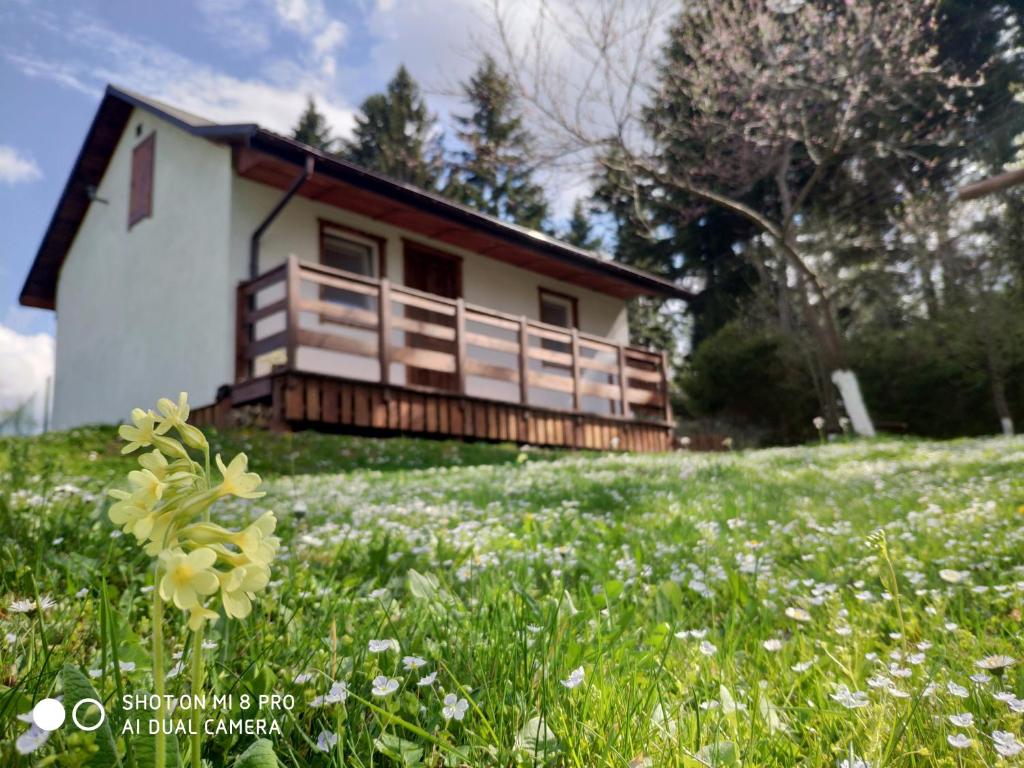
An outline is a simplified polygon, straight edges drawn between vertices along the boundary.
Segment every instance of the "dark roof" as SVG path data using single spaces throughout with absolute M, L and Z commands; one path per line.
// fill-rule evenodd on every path
M 133 92 L 108 85 L 21 291 L 20 300 L 22 305 L 54 309 L 58 275 L 90 203 L 90 190 L 99 186 L 113 153 L 134 108 L 145 110 L 196 136 L 219 142 L 244 146 L 302 167 L 309 156 L 314 158 L 317 172 L 496 237 L 511 244 L 573 267 L 595 273 L 632 287 L 636 292 L 691 300 L 693 294 L 665 279 L 611 260 L 530 229 L 503 221 L 414 186 L 397 181 L 251 123 L 219 124 Z

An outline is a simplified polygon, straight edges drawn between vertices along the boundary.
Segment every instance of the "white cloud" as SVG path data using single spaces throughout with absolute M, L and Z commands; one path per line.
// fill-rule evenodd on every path
M 60 56 L 43 56 L 27 42 L 7 45 L 0 54 L 27 76 L 48 79 L 96 98 L 110 81 L 215 120 L 227 122 L 254 122 L 288 134 L 312 95 L 338 136 L 349 136 L 354 122 L 355 104 L 370 92 L 381 89 L 400 64 L 405 64 L 420 83 L 432 109 L 450 126 L 452 113 L 461 110 L 457 86 L 468 78 L 485 50 L 499 56 L 490 0 L 419 0 L 415 3 L 386 0 L 364 0 L 354 3 L 351 16 L 341 18 L 333 3 L 322 0 L 195 0 L 203 28 L 218 45 L 259 61 L 242 76 L 185 56 L 158 42 L 124 32 L 93 14 L 74 12 L 57 14 L 35 4 L 22 6 L 39 29 L 60 41 Z M 578 163 L 567 163 L 565 168 L 544 167 L 540 179 L 553 199 L 555 217 L 566 218 L 576 197 L 588 193 L 587 169 Z M 542 9 L 562 6 L 563 0 L 523 0 L 509 20 L 522 33 Z M 359 55 L 345 53 L 354 30 L 360 31 Z M 568 34 L 558 42 L 558 54 L 571 57 L 572 41 Z M 580 61 L 572 61 L 569 69 L 582 70 Z
M 251 0 L 195 0 L 204 22 L 205 31 L 221 45 L 246 53 L 260 53 L 269 49 L 271 44 L 269 25 L 250 11 Z
M 353 124 L 353 109 L 335 97 L 331 77 L 308 67 L 300 61 L 278 60 L 268 62 L 263 72 L 247 78 L 238 77 L 181 55 L 153 41 L 128 35 L 90 16 L 72 13 L 69 20 L 38 8 L 32 8 L 32 19 L 39 28 L 58 38 L 63 46 L 61 58 L 57 61 L 41 57 L 28 48 L 22 50 L 11 47 L 4 52 L 6 59 L 27 76 L 47 79 L 89 94 L 99 94 L 108 82 L 121 85 L 211 119 L 226 122 L 256 122 L 275 131 L 288 133 L 304 108 L 307 95 L 316 98 L 319 107 L 339 133 L 348 132 Z M 337 35 L 329 25 L 317 33 Z M 254 32 L 252 39 L 258 41 L 259 35 Z
M 4 325 L 0 325 L 0 413 L 19 406 L 32 398 L 31 408 L 33 417 L 38 426 L 42 426 L 44 399 L 47 378 L 52 376 L 54 368 L 54 354 L 55 344 L 52 336 L 45 333 L 23 335 Z
M 10 185 L 42 179 L 42 173 L 36 162 L 32 158 L 22 154 L 16 149 L 8 145 L 0 144 L 0 183 L 5 183 Z

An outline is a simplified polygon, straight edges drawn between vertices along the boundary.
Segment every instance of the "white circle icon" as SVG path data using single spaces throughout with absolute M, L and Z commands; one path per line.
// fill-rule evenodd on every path
M 93 698 L 83 698 L 75 704 L 72 710 L 72 719 L 74 723 L 80 730 L 88 732 L 98 729 L 103 723 L 105 719 L 105 711 L 101 702 Z M 97 722 L 91 725 L 84 725 L 78 718 L 79 709 L 86 704 L 93 704 L 99 711 L 99 718 Z
M 34 707 L 32 711 L 32 718 L 35 725 L 44 731 L 54 731 L 60 727 L 65 721 L 66 715 L 65 709 L 59 700 L 52 698 L 47 698 L 38 702 Z

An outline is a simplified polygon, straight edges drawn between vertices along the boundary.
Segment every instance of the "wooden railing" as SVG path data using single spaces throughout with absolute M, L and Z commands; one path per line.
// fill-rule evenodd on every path
M 526 319 L 400 286 L 312 263 L 301 262 L 293 255 L 283 264 L 237 287 L 236 381 L 240 383 L 281 370 L 303 371 L 426 390 L 439 391 L 559 410 L 667 422 L 672 420 L 667 394 L 667 368 L 665 355 L 616 343 L 611 340 Z

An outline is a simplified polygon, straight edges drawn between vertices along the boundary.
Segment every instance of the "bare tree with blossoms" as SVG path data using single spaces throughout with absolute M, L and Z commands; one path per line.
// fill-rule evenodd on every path
M 833 302 L 827 258 L 802 243 L 801 228 L 816 197 L 862 166 L 893 162 L 926 169 L 931 153 L 944 144 L 960 92 L 970 86 L 942 63 L 935 43 L 939 0 L 906 0 L 890 3 L 864 0 L 717 0 L 680 6 L 655 0 L 574 0 L 543 4 L 540 11 L 524 22 L 523 5 L 494 0 L 494 17 L 507 64 L 548 137 L 553 157 L 586 155 L 602 178 L 617 180 L 625 191 L 655 199 L 689 222 L 714 205 L 751 221 L 785 266 L 781 277 L 795 296 L 821 368 L 838 384 L 859 432 L 874 431 L 847 360 Z M 832 397 L 827 414 L 833 426 L 839 421 Z

